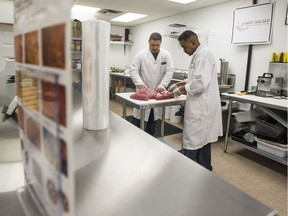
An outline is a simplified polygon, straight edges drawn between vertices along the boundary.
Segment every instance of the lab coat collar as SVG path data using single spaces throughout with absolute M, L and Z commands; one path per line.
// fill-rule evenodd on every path
M 192 57 L 193 59 L 195 55 L 196 56 L 199 51 L 200 53 L 200 51 L 203 47 L 203 46 L 201 43 L 197 48 L 195 52 L 193 53 Z
M 149 47 L 147 50 L 148 54 L 147 52 L 148 57 L 152 59 L 153 61 L 158 62 L 159 60 L 160 58 L 161 60 L 161 55 L 162 53 L 160 48 L 157 58 L 156 57 L 156 61 L 153 55 L 149 49 Z

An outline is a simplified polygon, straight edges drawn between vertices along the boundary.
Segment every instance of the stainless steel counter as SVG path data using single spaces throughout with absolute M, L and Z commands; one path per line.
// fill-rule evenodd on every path
M 75 141 L 75 162 L 76 168 L 75 172 L 76 192 L 75 196 L 76 214 L 78 216 L 159 216 L 221 216 L 225 215 L 234 216 L 252 215 L 257 216 L 268 216 L 276 215 L 275 211 L 211 173 L 207 170 L 138 128 L 115 114 L 110 112 L 110 129 L 99 131 L 88 131 L 83 129 L 74 134 Z M 11 193 L 0 196 L 0 215 L 11 216 L 19 216 L 24 215 L 16 196 Z M 76 110 L 73 123 L 76 129 L 82 128 L 82 113 L 80 107 L 75 107 Z M 25 205 L 32 204 L 26 209 L 33 209 L 33 203 L 29 201 L 26 195 L 22 192 Z M 31 213 L 31 216 L 40 216 L 36 213 Z M 7 208 L 7 201 L 12 204 Z
M 225 215 L 236 216 L 251 215 L 255 216 L 266 215 L 276 215 L 276 212 L 213 174 L 184 156 L 118 116 L 110 113 L 110 128 L 104 131 L 92 132 L 82 131 L 86 134 L 80 138 L 76 145 L 78 149 L 88 149 L 77 153 L 75 161 L 82 159 L 80 167 L 76 172 L 76 215 L 125 216 L 189 216 L 193 215 L 202 216 L 221 216 Z M 87 159 L 86 165 L 83 158 Z M 90 141 L 86 140 L 89 135 Z

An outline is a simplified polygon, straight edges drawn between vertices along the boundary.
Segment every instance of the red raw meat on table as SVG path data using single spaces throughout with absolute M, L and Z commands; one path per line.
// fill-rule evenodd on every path
M 130 96 L 131 99 L 133 99 L 147 101 L 150 99 L 162 100 L 169 99 L 173 98 L 173 94 L 168 91 L 166 91 L 159 93 L 158 91 L 158 93 L 152 89 L 148 88 L 142 88 Z
M 143 88 L 139 90 L 130 96 L 131 99 L 142 100 L 146 101 L 150 99 L 154 99 L 155 95 L 156 95 L 156 91 L 152 90 L 154 89 L 147 88 Z
M 165 92 L 158 93 L 156 94 L 155 99 L 158 100 L 162 100 L 169 99 L 173 98 L 173 94 L 172 93 L 168 91 L 163 91 Z
M 138 92 L 135 93 L 130 96 L 131 99 L 141 100 L 146 101 L 150 100 L 149 99 L 149 97 L 145 94 L 141 94 Z

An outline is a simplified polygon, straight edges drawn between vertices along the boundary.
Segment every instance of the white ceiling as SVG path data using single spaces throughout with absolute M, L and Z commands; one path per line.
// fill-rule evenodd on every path
M 110 9 L 119 11 L 124 12 L 116 15 L 112 13 L 101 14 L 97 13 L 97 18 L 103 20 L 110 21 L 112 25 L 129 26 L 133 26 L 159 19 L 179 14 L 187 12 L 193 10 L 213 5 L 228 1 L 229 0 L 198 0 L 194 2 L 187 4 L 181 4 L 173 2 L 166 0 L 77 0 L 74 2 L 80 5 L 91 6 L 103 9 Z M 138 13 L 148 15 L 147 17 L 127 23 L 123 23 L 111 22 L 110 20 L 115 17 L 127 12 Z

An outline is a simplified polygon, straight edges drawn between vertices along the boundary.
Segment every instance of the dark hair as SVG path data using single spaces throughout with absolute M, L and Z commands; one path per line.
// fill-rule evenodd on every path
M 162 37 L 160 33 L 156 32 L 155 32 L 151 34 L 149 38 L 149 41 L 154 40 L 160 40 L 162 43 Z
M 188 40 L 191 36 L 197 38 L 198 38 L 197 34 L 194 32 L 190 30 L 185 30 L 187 31 L 182 32 L 180 36 L 178 37 L 178 41 L 184 41 Z

